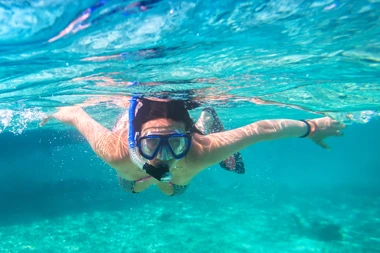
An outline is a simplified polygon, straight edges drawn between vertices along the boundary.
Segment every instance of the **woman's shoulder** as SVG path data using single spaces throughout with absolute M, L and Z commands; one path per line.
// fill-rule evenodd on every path
M 118 116 L 113 127 L 112 126 L 112 131 L 117 131 L 124 130 L 129 128 L 129 112 L 126 108 L 126 110 L 122 111 Z

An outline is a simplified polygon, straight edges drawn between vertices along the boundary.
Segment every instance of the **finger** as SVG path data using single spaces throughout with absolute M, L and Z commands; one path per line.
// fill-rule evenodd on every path
M 319 141 L 315 143 L 324 149 L 329 150 L 330 149 L 328 145 L 322 141 Z
M 339 122 L 338 122 L 333 125 L 333 126 L 340 130 L 343 129 L 347 128 L 346 127 L 346 125 Z
M 335 131 L 337 132 L 332 133 L 332 136 L 336 136 L 340 137 L 344 135 L 344 133 L 339 131 Z
M 42 127 L 49 121 L 51 117 L 47 117 L 43 119 L 42 120 L 40 123 L 40 127 Z

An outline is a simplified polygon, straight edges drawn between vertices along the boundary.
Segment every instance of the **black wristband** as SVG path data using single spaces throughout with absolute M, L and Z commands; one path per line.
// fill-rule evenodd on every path
M 307 130 L 306 134 L 303 135 L 298 138 L 304 138 L 310 135 L 311 131 L 311 127 L 309 123 L 305 120 L 299 120 L 303 122 L 307 125 Z

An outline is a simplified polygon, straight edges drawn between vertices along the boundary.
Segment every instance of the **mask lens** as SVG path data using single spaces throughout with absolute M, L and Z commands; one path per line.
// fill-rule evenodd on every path
M 141 149 L 142 153 L 143 153 L 147 156 L 152 156 L 158 147 L 160 142 L 160 138 L 145 138 L 141 140 Z
M 187 147 L 188 141 L 186 137 L 173 137 L 175 136 L 168 138 L 168 142 L 172 150 L 176 156 L 181 155 L 182 153 L 186 151 Z
M 183 158 L 189 150 L 191 145 L 191 137 L 189 134 L 185 134 L 175 133 L 177 134 L 162 135 L 156 134 L 148 135 L 138 138 L 138 146 L 140 154 L 145 158 L 150 160 L 157 156 L 160 156 L 159 159 L 167 160 L 172 158 L 179 159 Z

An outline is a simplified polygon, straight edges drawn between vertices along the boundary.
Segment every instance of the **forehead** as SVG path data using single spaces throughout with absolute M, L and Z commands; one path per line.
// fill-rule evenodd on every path
M 143 134 L 149 131 L 163 133 L 169 133 L 178 130 L 182 132 L 185 132 L 185 124 L 182 122 L 180 122 L 169 119 L 161 118 L 163 119 L 157 119 L 149 121 L 143 124 L 141 130 L 141 134 Z

